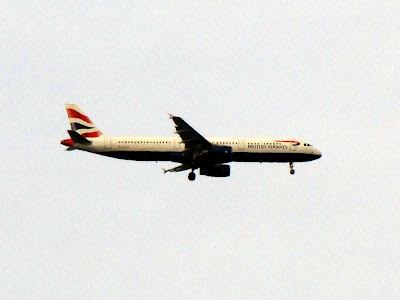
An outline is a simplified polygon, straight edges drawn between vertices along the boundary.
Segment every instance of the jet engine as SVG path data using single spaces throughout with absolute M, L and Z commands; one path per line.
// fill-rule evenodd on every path
M 226 146 L 214 146 L 210 149 L 206 151 L 208 152 L 203 153 L 203 158 L 207 161 L 211 163 L 224 163 L 231 162 L 232 160 L 232 147 Z

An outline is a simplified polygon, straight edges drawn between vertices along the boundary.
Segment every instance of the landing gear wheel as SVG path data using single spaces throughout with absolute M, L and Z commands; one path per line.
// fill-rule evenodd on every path
M 196 175 L 193 171 L 189 173 L 188 178 L 190 181 L 194 181 L 196 177 Z
M 289 162 L 290 172 L 290 174 L 294 175 L 295 173 L 294 167 L 292 162 Z

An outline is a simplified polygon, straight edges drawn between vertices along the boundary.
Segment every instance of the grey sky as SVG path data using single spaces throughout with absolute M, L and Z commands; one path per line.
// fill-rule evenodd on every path
M 0 71 L 1 131 L 0 296 L 43 298 L 108 297 L 240 298 L 291 297 L 400 297 L 400 275 L 399 150 L 400 32 L 399 3 L 387 1 L 321 1 L 302 3 L 286 1 L 206 2 L 99 2 L 49 1 L 25 3 L 6 0 L 0 4 Z M 186 173 L 163 175 L 161 168 L 173 167 L 174 163 L 132 162 L 107 158 L 78 151 L 66 152 L 58 142 L 67 137 L 68 122 L 63 103 L 77 103 L 105 134 L 173 136 L 173 124 L 167 113 L 179 115 L 205 136 L 291 137 L 306 140 L 322 151 L 323 157 L 318 161 L 295 165 L 296 175 L 290 177 L 288 164 L 232 164 L 232 176 L 225 179 L 198 177 L 196 182 L 188 182 Z

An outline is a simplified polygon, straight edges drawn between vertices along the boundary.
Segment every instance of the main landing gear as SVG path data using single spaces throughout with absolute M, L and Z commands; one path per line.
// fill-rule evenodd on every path
M 194 181 L 196 177 L 196 175 L 193 171 L 193 170 L 188 174 L 188 178 L 190 181 Z
M 292 162 L 289 162 L 290 172 L 290 174 L 294 175 L 295 173 L 294 167 Z

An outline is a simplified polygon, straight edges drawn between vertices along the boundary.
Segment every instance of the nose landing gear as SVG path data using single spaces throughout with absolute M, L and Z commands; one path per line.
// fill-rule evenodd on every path
M 295 173 L 294 167 L 292 162 L 289 162 L 290 174 L 292 175 L 296 174 Z

